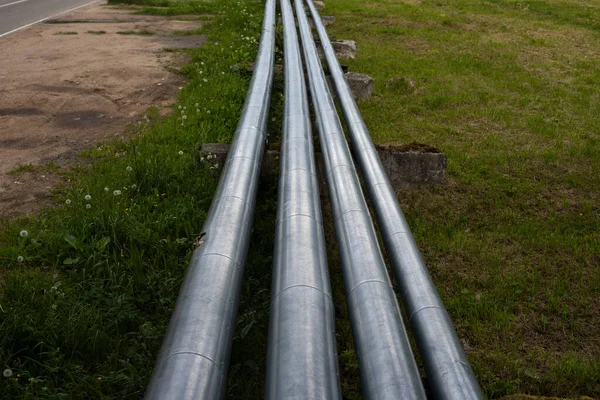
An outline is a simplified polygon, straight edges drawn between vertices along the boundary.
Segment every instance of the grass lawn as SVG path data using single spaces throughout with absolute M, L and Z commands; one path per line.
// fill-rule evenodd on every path
M 375 97 L 358 104 L 376 143 L 424 143 L 436 146 L 448 155 L 448 183 L 441 187 L 398 193 L 407 218 L 486 395 L 491 398 L 518 393 L 561 396 L 600 396 L 600 45 L 600 8 L 595 0 L 506 1 L 328 0 L 323 14 L 337 18 L 327 29 L 334 38 L 357 40 L 358 57 L 349 68 L 375 77 Z M 101 144 L 82 155 L 93 165 L 62 172 L 72 183 L 56 193 L 57 207 L 37 216 L 0 222 L 0 370 L 11 369 L 12 377 L 0 377 L 0 399 L 92 398 L 139 399 L 148 381 L 187 264 L 219 178 L 212 163 L 198 158 L 201 143 L 229 141 L 237 124 L 251 75 L 246 68 L 254 60 L 262 21 L 263 3 L 249 0 L 172 2 L 165 0 L 125 0 L 126 7 L 147 14 L 209 16 L 199 33 L 209 35 L 206 46 L 189 52 L 193 61 L 181 71 L 188 79 L 172 116 L 163 118 L 152 108 L 144 121 L 128 128 L 130 141 Z M 228 399 L 243 399 L 263 397 L 277 181 L 261 182 L 229 374 Z M 360 398 L 360 383 L 329 209 L 324 205 L 343 393 L 346 399 Z M 280 74 L 275 81 L 269 130 L 275 143 L 281 129 L 282 87 Z
M 486 394 L 491 398 L 514 393 L 600 397 L 600 8 L 596 1 L 487 1 L 439 0 L 427 1 L 329 0 L 322 14 L 335 16 L 335 23 L 328 28 L 331 37 L 357 40 L 359 58 L 349 63 L 351 70 L 367 73 L 375 79 L 375 97 L 359 105 L 376 143 L 425 143 L 438 147 L 448 155 L 449 184 L 434 189 L 400 193 L 401 204 Z

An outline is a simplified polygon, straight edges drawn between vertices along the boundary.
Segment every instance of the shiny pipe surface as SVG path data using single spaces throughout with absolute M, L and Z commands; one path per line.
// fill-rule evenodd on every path
M 380 227 L 386 249 L 399 285 L 411 326 L 414 330 L 416 342 L 422 358 L 430 387 L 435 398 L 442 400 L 471 400 L 484 398 L 452 323 L 432 281 L 381 162 L 347 83 L 323 24 L 315 7 L 311 0 L 306 0 L 322 45 L 340 104 L 348 127 L 350 140 Z
M 275 236 L 274 264 L 267 368 L 266 399 L 341 399 L 336 352 L 334 309 L 329 279 L 310 118 L 304 74 L 293 12 L 288 0 L 280 0 L 284 31 L 285 97 L 278 201 L 277 224 Z
M 337 239 L 339 246 L 350 316 L 358 357 L 364 396 L 368 399 L 426 399 L 425 394 L 404 326 L 396 297 L 392 287 L 378 243 L 375 231 L 333 100 L 329 91 L 304 9 L 302 0 L 295 0 L 295 5 L 310 85 L 312 99 L 316 115 Z
M 266 139 L 266 126 L 273 75 L 275 32 L 275 0 L 267 0 L 259 49 L 255 69 L 242 113 L 206 220 L 203 227 L 204 236 L 193 254 L 151 379 L 144 399 L 178 400 L 191 399 L 220 399 L 224 397 L 226 379 L 244 268 L 258 185 L 260 167 Z

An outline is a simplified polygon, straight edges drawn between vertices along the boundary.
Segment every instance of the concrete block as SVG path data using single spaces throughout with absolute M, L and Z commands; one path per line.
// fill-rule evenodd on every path
M 377 145 L 376 147 L 383 166 L 394 190 L 406 190 L 426 186 L 443 184 L 446 179 L 447 157 L 434 147 L 422 144 L 412 143 L 413 144 L 399 146 L 395 145 Z M 220 172 L 226 160 L 229 144 L 204 144 L 200 156 L 205 166 Z M 279 150 L 268 150 L 264 153 L 260 179 L 267 180 L 277 179 L 279 168 Z M 327 188 L 322 173 L 319 179 L 321 193 L 327 193 Z M 322 156 L 318 153 L 316 157 L 318 170 L 323 171 Z
M 325 7 L 325 5 L 323 1 L 319 0 L 314 0 L 313 3 L 316 9 L 319 10 L 319 11 L 324 9 Z
M 374 80 L 369 76 L 365 74 L 357 73 L 353 72 L 349 72 L 345 74 L 345 78 L 356 100 L 364 100 L 369 98 L 372 96 L 374 85 Z
M 416 143 L 401 146 L 389 145 L 377 145 L 376 147 L 382 163 L 389 177 L 392 187 L 397 190 L 426 185 L 442 184 L 446 181 L 447 161 L 447 156 L 439 151 L 435 147 Z
M 335 17 L 333 16 L 322 16 L 321 19 L 324 26 L 327 26 L 333 24 L 335 21 Z
M 338 59 L 355 59 L 357 50 L 356 42 L 352 40 L 337 40 L 332 42 L 332 46 L 335 52 Z

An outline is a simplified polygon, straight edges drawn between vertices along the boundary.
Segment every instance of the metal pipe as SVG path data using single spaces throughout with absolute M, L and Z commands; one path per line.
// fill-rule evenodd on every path
M 306 86 L 293 11 L 288 0 L 280 0 L 284 31 L 285 97 L 278 201 L 277 224 L 275 236 L 274 267 L 270 321 L 269 344 L 267 368 L 266 398 L 275 400 L 286 399 L 341 399 L 336 352 L 334 309 L 329 279 L 316 170 Z
M 433 283 L 403 214 L 394 191 L 384 170 L 367 128 L 363 121 L 355 101 L 344 78 L 343 73 L 322 22 L 312 0 L 306 0 L 319 36 L 345 119 L 356 158 L 360 169 L 380 227 L 386 249 L 399 285 L 410 323 L 414 330 L 416 342 L 422 357 L 429 384 L 436 399 L 456 400 L 483 399 L 483 395 L 446 310 Z
M 260 168 L 267 134 L 266 127 L 273 75 L 275 32 L 275 0 L 267 0 L 260 44 L 255 69 L 246 100 L 219 183 L 203 228 L 203 233 L 192 256 L 153 374 L 145 395 L 146 400 L 155 399 L 206 399 L 211 400 L 223 398 L 243 274 L 255 204 Z
M 351 321 L 358 357 L 364 395 L 366 399 L 426 399 L 425 395 L 397 302 L 378 243 L 375 231 L 333 100 L 329 91 L 301 0 L 295 0 L 295 7 L 299 25 L 310 84 L 311 95 L 316 115 L 337 239 L 339 246 Z

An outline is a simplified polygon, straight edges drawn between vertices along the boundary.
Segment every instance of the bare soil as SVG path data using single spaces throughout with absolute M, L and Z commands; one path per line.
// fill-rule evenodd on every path
M 44 165 L 52 162 L 65 169 L 77 162 L 77 154 L 103 141 L 121 136 L 125 126 L 142 118 L 149 107 L 154 104 L 164 113 L 169 113 L 170 105 L 177 99 L 178 90 L 185 82 L 183 77 L 173 72 L 187 60 L 185 54 L 171 50 L 201 46 L 204 36 L 174 36 L 174 33 L 199 29 L 201 21 L 179 20 L 175 17 L 158 17 L 131 14 L 131 10 L 124 10 L 97 4 L 73 12 L 0 39 L 0 219 L 36 212 L 50 203 L 50 189 L 60 182 L 59 176 L 50 169 L 36 168 L 28 172 L 16 174 L 10 172 L 23 165 Z M 148 31 L 155 35 L 119 34 L 119 32 Z

